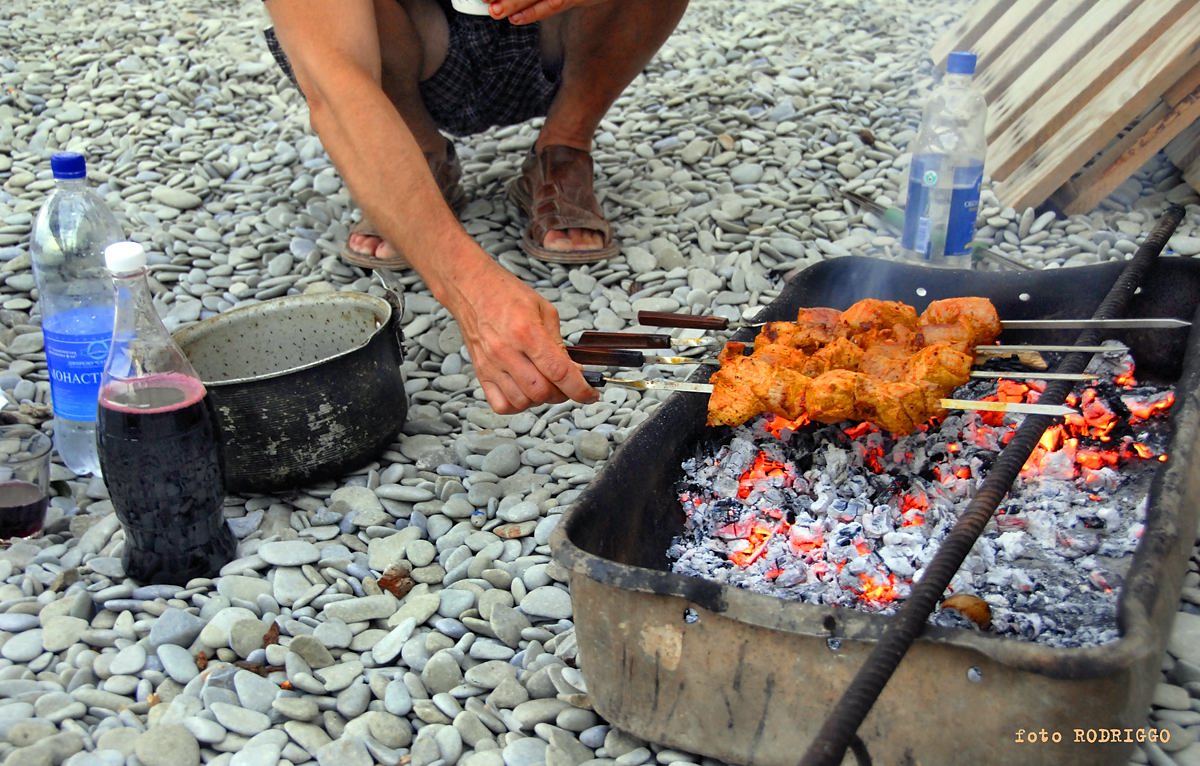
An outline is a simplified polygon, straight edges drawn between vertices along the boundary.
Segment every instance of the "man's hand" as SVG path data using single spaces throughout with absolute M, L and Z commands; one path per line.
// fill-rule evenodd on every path
M 608 0 L 489 0 L 491 17 L 497 19 L 507 19 L 512 23 L 518 25 L 534 23 L 576 7 L 599 4 Z
M 557 313 L 551 304 L 506 270 L 489 260 L 485 273 L 457 280 L 451 295 L 444 296 L 443 301 L 460 324 L 477 377 L 492 408 L 502 414 L 518 412 L 542 403 L 567 401 L 592 402 L 598 400 L 598 392 L 585 382 L 578 366 L 566 355 Z

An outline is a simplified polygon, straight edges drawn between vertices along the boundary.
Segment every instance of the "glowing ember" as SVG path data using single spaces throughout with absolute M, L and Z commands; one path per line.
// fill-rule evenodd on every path
M 877 604 L 887 604 L 897 599 L 899 595 L 895 587 L 895 576 L 891 574 L 882 575 L 878 580 L 863 572 L 859 577 L 861 581 L 860 597 L 865 601 Z
M 1126 365 L 1123 371 L 1117 374 L 1114 378 L 1114 383 L 1120 387 L 1129 389 L 1136 386 L 1137 382 L 1134 376 L 1134 365 L 1130 360 Z
M 906 494 L 901 497 L 900 504 L 901 526 L 906 527 L 923 525 L 925 518 L 925 514 L 929 508 L 929 498 L 923 491 L 913 494 Z
M 742 550 L 736 551 L 730 555 L 730 561 L 741 567 L 745 567 L 757 560 L 765 552 L 767 542 L 771 536 L 775 534 L 776 528 L 770 528 L 756 523 L 752 530 L 745 540 L 746 544 Z
M 1087 388 L 1080 394 L 1069 395 L 1066 404 L 1079 410 L 1079 414 L 1065 416 L 1063 424 L 1049 427 L 1040 439 L 1039 444 L 1022 469 L 1022 476 L 1052 475 L 1067 478 L 1082 477 L 1086 485 L 1105 480 L 1092 473 L 1105 468 L 1118 468 L 1124 460 L 1155 458 L 1154 452 L 1144 445 L 1125 441 L 1113 448 L 1081 446 L 1083 439 L 1103 444 L 1112 443 L 1112 431 L 1121 423 L 1121 419 L 1095 388 Z M 1141 403 L 1123 396 L 1121 401 L 1130 411 L 1129 424 L 1133 424 L 1166 412 L 1174 401 L 1173 393 L 1167 392 L 1152 402 Z M 1129 382 L 1134 381 L 1131 364 L 1117 379 Z M 1011 396 L 1017 389 L 1010 389 Z
M 745 499 L 764 482 L 776 479 L 788 479 L 791 475 L 788 466 L 784 463 L 770 459 L 765 453 L 760 451 L 756 457 L 754 464 L 739 478 L 739 486 L 738 495 L 739 499 Z
M 786 432 L 793 432 L 810 424 L 810 421 L 807 416 L 803 414 L 794 420 L 789 420 L 778 415 L 769 415 L 764 418 L 763 425 L 764 429 L 773 436 L 777 438 L 782 438 Z
M 1122 402 L 1130 410 L 1130 421 L 1133 425 L 1164 413 L 1174 404 L 1175 400 L 1174 392 L 1168 391 L 1149 401 L 1141 401 L 1130 398 L 1122 398 Z

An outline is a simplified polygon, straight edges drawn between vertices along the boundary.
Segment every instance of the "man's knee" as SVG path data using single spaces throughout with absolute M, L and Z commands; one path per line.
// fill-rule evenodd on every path
M 449 25 L 445 13 L 435 0 L 375 0 L 375 6 L 381 56 L 385 63 L 402 59 L 414 62 L 414 53 L 420 53 L 416 60 L 419 79 L 426 79 L 435 73 L 445 59 L 449 46 Z

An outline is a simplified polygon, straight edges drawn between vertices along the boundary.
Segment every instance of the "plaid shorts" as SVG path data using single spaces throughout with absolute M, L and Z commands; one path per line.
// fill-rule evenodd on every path
M 545 114 L 561 83 L 561 65 L 548 69 L 543 63 L 540 50 L 538 24 L 518 26 L 486 17 L 463 14 L 453 10 L 448 0 L 439 0 L 449 22 L 449 49 L 445 60 L 433 76 L 419 84 L 419 91 L 428 111 L 440 129 L 452 135 L 463 136 L 478 133 L 492 126 L 511 125 Z M 296 84 L 290 64 L 272 29 L 264 31 L 269 50 L 285 74 Z

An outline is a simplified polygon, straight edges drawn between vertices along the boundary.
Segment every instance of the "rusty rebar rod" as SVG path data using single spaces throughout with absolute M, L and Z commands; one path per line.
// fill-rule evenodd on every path
M 978 491 L 939 548 L 923 574 L 823 724 L 802 759 L 801 766 L 836 766 L 842 762 L 846 749 L 910 646 L 923 631 L 934 608 L 1048 427 L 1058 418 L 1044 415 L 1028 415 L 986 475 Z M 1184 215 L 1183 207 L 1171 204 L 1120 275 L 1093 316 L 1099 320 L 1123 317 L 1134 294 Z M 1074 384 L 1069 381 L 1049 381 L 1038 402 L 1062 405 Z M 1074 352 L 1065 355 L 1055 372 L 1083 373 L 1093 354 Z M 1098 330 L 1086 330 L 1078 336 L 1077 345 L 1096 345 L 1101 339 Z

